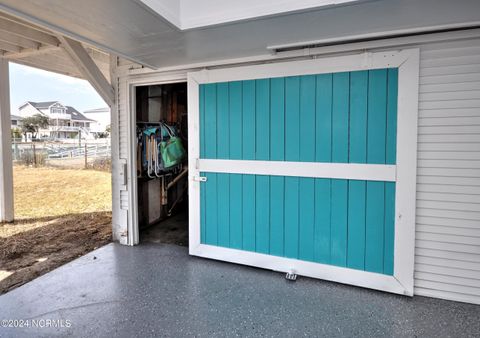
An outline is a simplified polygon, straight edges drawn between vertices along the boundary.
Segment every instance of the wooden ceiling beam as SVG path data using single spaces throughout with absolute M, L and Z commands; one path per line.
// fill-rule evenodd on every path
M 8 14 L 4 12 L 0 12 L 0 18 L 14 22 L 34 29 L 45 33 L 53 36 L 55 35 L 48 30 L 43 28 L 44 27 L 37 26 L 31 23 L 14 16 Z
M 53 51 L 59 50 L 61 49 L 60 47 L 48 46 L 42 46 L 37 49 L 23 49 L 19 52 L 5 52 L 4 57 L 12 60 L 17 59 L 19 59 L 27 57 L 36 55 L 47 54 Z
M 41 43 L 32 40 L 16 35 L 4 31 L 0 31 L 0 41 L 1 41 L 17 45 L 23 48 L 38 49 L 41 45 Z
M 38 64 L 40 63 L 36 62 L 27 61 L 23 59 L 18 59 L 20 60 L 16 60 L 12 61 L 12 62 L 23 65 L 47 71 L 65 75 L 77 78 L 83 79 L 83 77 L 78 73 L 74 72 L 73 73 L 71 68 L 67 68 L 63 66 L 57 66 L 53 67 L 50 65 Z
M 10 52 L 17 53 L 19 53 L 22 49 L 22 48 L 16 45 L 6 42 L 0 41 L 0 49 L 3 50 Z
M 48 45 L 59 46 L 60 43 L 58 39 L 54 36 L 16 22 L 11 21 L 0 17 L 0 31 L 4 31 L 22 37 L 44 44 Z

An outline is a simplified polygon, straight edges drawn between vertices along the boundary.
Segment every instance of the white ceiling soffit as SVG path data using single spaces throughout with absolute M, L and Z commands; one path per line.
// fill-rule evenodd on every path
M 296 46 L 300 43 L 312 41 L 347 41 L 351 36 L 374 37 L 389 36 L 406 32 L 424 32 L 436 28 L 456 28 L 480 24 L 480 0 L 384 0 L 351 2 L 343 5 L 271 16 L 258 19 L 218 25 L 181 31 L 139 0 L 0 0 L 0 10 L 18 16 L 66 36 L 153 68 L 165 68 L 196 64 L 203 64 L 220 60 L 269 55 L 268 46 Z M 264 0 L 256 0 L 260 3 Z
M 346 3 L 355 2 L 360 0 L 262 0 L 244 0 L 240 1 L 236 0 L 139 0 L 163 17 L 178 28 L 182 30 L 197 28 L 270 16 L 274 15 L 291 13 L 310 9 L 340 5 Z

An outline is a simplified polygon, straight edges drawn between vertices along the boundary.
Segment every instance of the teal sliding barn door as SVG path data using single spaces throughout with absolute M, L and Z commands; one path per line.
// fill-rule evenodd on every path
M 199 86 L 200 112 L 200 159 L 239 160 L 396 165 L 396 156 L 398 69 L 391 68 L 373 70 L 204 84 Z M 206 182 L 202 182 L 200 188 L 200 240 L 202 244 L 278 256 L 389 275 L 393 275 L 394 268 L 395 198 L 395 183 L 378 180 L 364 180 L 205 172 Z

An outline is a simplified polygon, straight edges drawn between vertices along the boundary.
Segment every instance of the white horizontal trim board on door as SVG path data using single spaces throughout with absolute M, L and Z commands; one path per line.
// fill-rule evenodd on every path
M 368 52 L 343 56 L 325 57 L 308 60 L 272 63 L 266 64 L 200 71 L 188 74 L 189 174 L 189 253 L 193 255 L 243 264 L 285 272 L 294 271 L 296 274 L 413 296 L 414 267 L 417 133 L 418 111 L 419 49 L 405 49 L 396 51 Z M 199 91 L 200 84 L 316 74 L 378 69 L 398 67 L 397 148 L 396 166 L 383 165 L 381 169 L 374 165 L 341 164 L 335 163 L 327 165 L 319 163 L 271 163 L 250 161 L 225 162 L 228 160 L 210 160 L 200 159 Z M 229 172 L 287 176 L 330 177 L 357 179 L 379 179 L 396 183 L 395 207 L 394 274 L 390 276 L 363 271 L 237 250 L 202 244 L 200 240 L 200 182 L 196 179 L 202 171 L 214 172 Z
M 257 253 L 208 245 L 198 245 L 195 255 L 208 258 L 268 269 L 281 272 L 291 272 L 305 276 L 369 288 L 400 294 L 408 295 L 402 285 L 394 276 L 390 276 L 377 273 L 363 271 L 323 264 Z
M 249 80 L 266 78 L 283 77 L 330 73 L 389 68 L 397 67 L 401 67 L 404 62 L 416 54 L 418 57 L 418 49 L 405 49 L 407 50 L 380 52 L 365 52 L 353 55 L 326 57 L 310 60 L 279 62 L 266 64 L 211 70 L 205 70 L 189 73 L 190 80 L 195 80 L 198 84 Z M 418 98 L 418 92 L 416 88 L 416 98 Z M 419 61 L 417 58 L 417 71 Z
M 263 175 L 302 177 L 344 179 L 396 182 L 396 165 L 390 165 L 367 164 L 345 163 L 330 163 L 308 162 L 267 161 L 251 160 L 230 160 L 208 159 L 199 159 L 199 164 L 198 168 L 200 172 L 225 173 Z

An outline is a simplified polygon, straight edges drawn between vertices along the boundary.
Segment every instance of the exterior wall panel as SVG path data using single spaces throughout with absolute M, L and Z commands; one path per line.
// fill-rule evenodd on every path
M 476 303 L 480 303 L 480 94 L 480 39 L 425 45 L 421 49 L 420 73 L 417 190 L 416 244 L 415 269 L 415 294 Z

